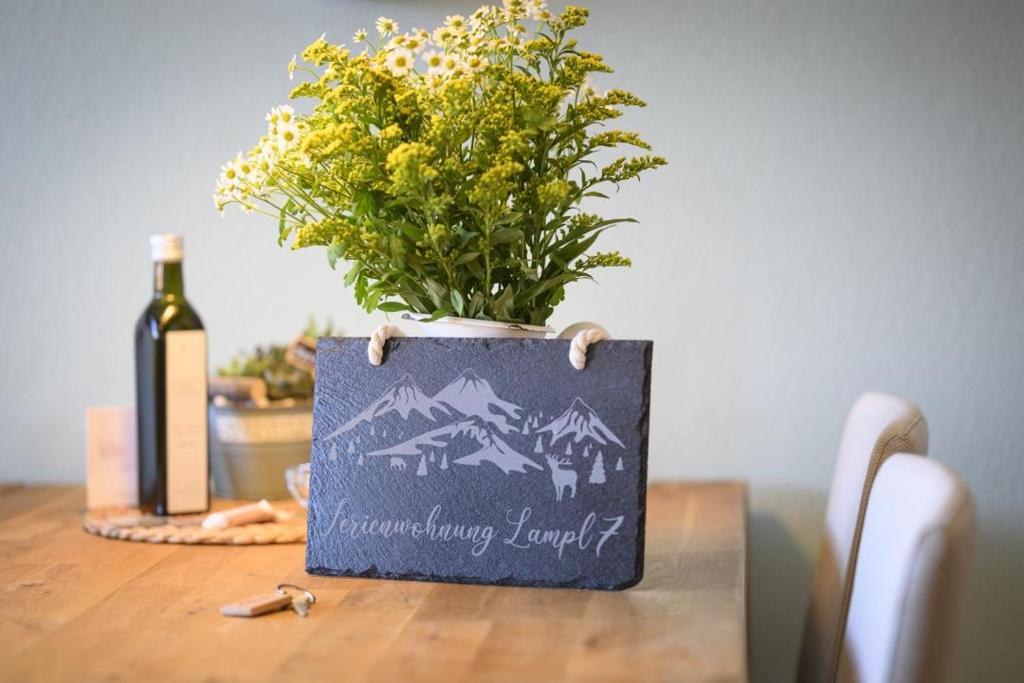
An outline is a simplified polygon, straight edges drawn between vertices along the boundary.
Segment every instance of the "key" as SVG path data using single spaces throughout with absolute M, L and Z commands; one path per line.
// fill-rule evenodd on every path
M 310 603 L 308 599 L 303 597 L 292 600 L 290 607 L 298 616 L 304 618 L 308 616 Z

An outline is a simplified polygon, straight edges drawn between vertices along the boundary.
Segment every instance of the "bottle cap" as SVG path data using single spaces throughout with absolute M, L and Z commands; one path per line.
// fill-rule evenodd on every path
M 182 235 L 168 234 L 151 235 L 150 242 L 151 261 L 158 262 L 180 262 L 183 258 L 183 239 Z

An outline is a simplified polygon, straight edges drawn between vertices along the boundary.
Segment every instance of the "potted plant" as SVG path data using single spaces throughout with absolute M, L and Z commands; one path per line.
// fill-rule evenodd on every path
M 311 443 L 313 383 L 312 365 L 304 351 L 314 347 L 317 336 L 331 335 L 331 328 L 320 329 L 313 322 L 289 346 L 273 345 L 258 348 L 235 357 L 210 380 L 210 392 L 213 397 L 210 408 L 211 464 L 216 495 L 227 498 L 260 499 L 287 498 L 285 475 L 287 469 L 308 461 Z
M 582 50 L 571 34 L 586 23 L 588 10 L 570 6 L 556 16 L 540 1 L 506 0 L 503 7 L 482 7 L 469 17 L 449 16 L 438 29 L 401 32 L 395 21 L 379 18 L 374 39 L 358 30 L 350 48 L 319 38 L 289 63 L 289 73 L 306 77 L 290 95 L 313 100 L 309 113 L 299 114 L 290 106 L 277 106 L 267 115 L 268 131 L 247 154 L 239 154 L 223 166 L 213 198 L 218 211 L 236 203 L 243 211 L 264 213 L 278 221 L 278 241 L 295 249 L 323 247 L 332 268 L 341 260 L 350 264 L 343 280 L 366 311 L 402 312 L 425 325 L 428 333 L 456 336 L 545 336 L 547 321 L 571 282 L 591 278 L 596 268 L 630 266 L 626 256 L 593 249 L 601 233 L 632 218 L 606 218 L 586 210 L 611 189 L 667 162 L 650 154 L 620 157 L 611 153 L 623 146 L 646 152 L 650 147 L 637 133 L 604 127 L 628 108 L 646 105 L 626 90 L 595 91 L 589 77 L 612 71 L 600 55 Z

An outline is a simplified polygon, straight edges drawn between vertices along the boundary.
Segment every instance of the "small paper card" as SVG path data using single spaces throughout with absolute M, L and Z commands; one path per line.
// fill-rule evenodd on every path
M 86 407 L 87 495 L 87 507 L 91 509 L 110 507 L 135 507 L 138 501 L 136 434 L 136 414 L 134 408 L 129 406 Z
M 585 370 L 575 370 L 568 360 L 569 341 L 558 340 L 406 338 L 388 341 L 384 363 L 376 368 L 367 362 L 367 338 L 322 338 L 318 344 L 306 569 L 311 574 L 512 585 L 620 589 L 634 585 L 642 578 L 651 354 L 651 341 L 602 341 L 590 347 Z

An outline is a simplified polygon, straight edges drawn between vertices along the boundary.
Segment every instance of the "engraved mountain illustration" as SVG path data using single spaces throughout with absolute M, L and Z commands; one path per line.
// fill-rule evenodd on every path
M 513 472 L 525 473 L 528 468 L 542 470 L 541 466 L 512 448 L 498 435 L 490 422 L 478 415 L 472 415 L 389 447 L 367 453 L 367 456 L 422 456 L 441 449 L 458 454 L 467 451 L 469 453 L 454 458 L 454 464 L 473 466 L 490 463 L 501 469 L 506 474 Z
M 436 394 L 434 399 L 467 416 L 475 415 L 484 419 L 504 434 L 508 434 L 514 429 L 509 423 L 509 419 L 518 421 L 524 409 L 497 396 L 488 382 L 478 376 L 476 372 L 471 368 L 464 371 L 454 380 Z
M 476 467 L 488 462 L 504 474 L 547 473 L 551 478 L 559 501 L 576 498 L 575 484 L 603 485 L 607 480 L 603 449 L 613 444 L 625 449 L 622 441 L 578 395 L 566 411 L 541 427 L 543 414 L 501 398 L 488 382 L 469 367 L 432 396 L 424 393 L 408 373 L 359 413 L 327 436 L 349 442 L 331 450 L 336 455 L 344 451 L 357 467 L 372 467 L 376 472 L 412 473 L 421 478 L 462 468 L 449 468 L 449 464 Z M 613 472 L 624 470 L 621 456 Z
M 577 396 L 568 409 L 561 415 L 546 425 L 536 430 L 538 434 L 543 433 L 551 433 L 551 445 L 568 436 L 572 443 L 579 443 L 588 439 L 602 446 L 612 443 L 624 448 L 623 444 L 617 436 L 603 422 L 593 409 Z
M 418 415 L 430 422 L 437 423 L 443 418 L 451 418 L 456 416 L 452 410 L 424 393 L 408 373 L 398 381 L 387 388 L 380 397 L 361 412 L 329 435 L 329 439 L 349 432 L 364 423 L 371 424 L 379 418 L 387 416 L 398 416 L 405 422 L 412 416 Z

